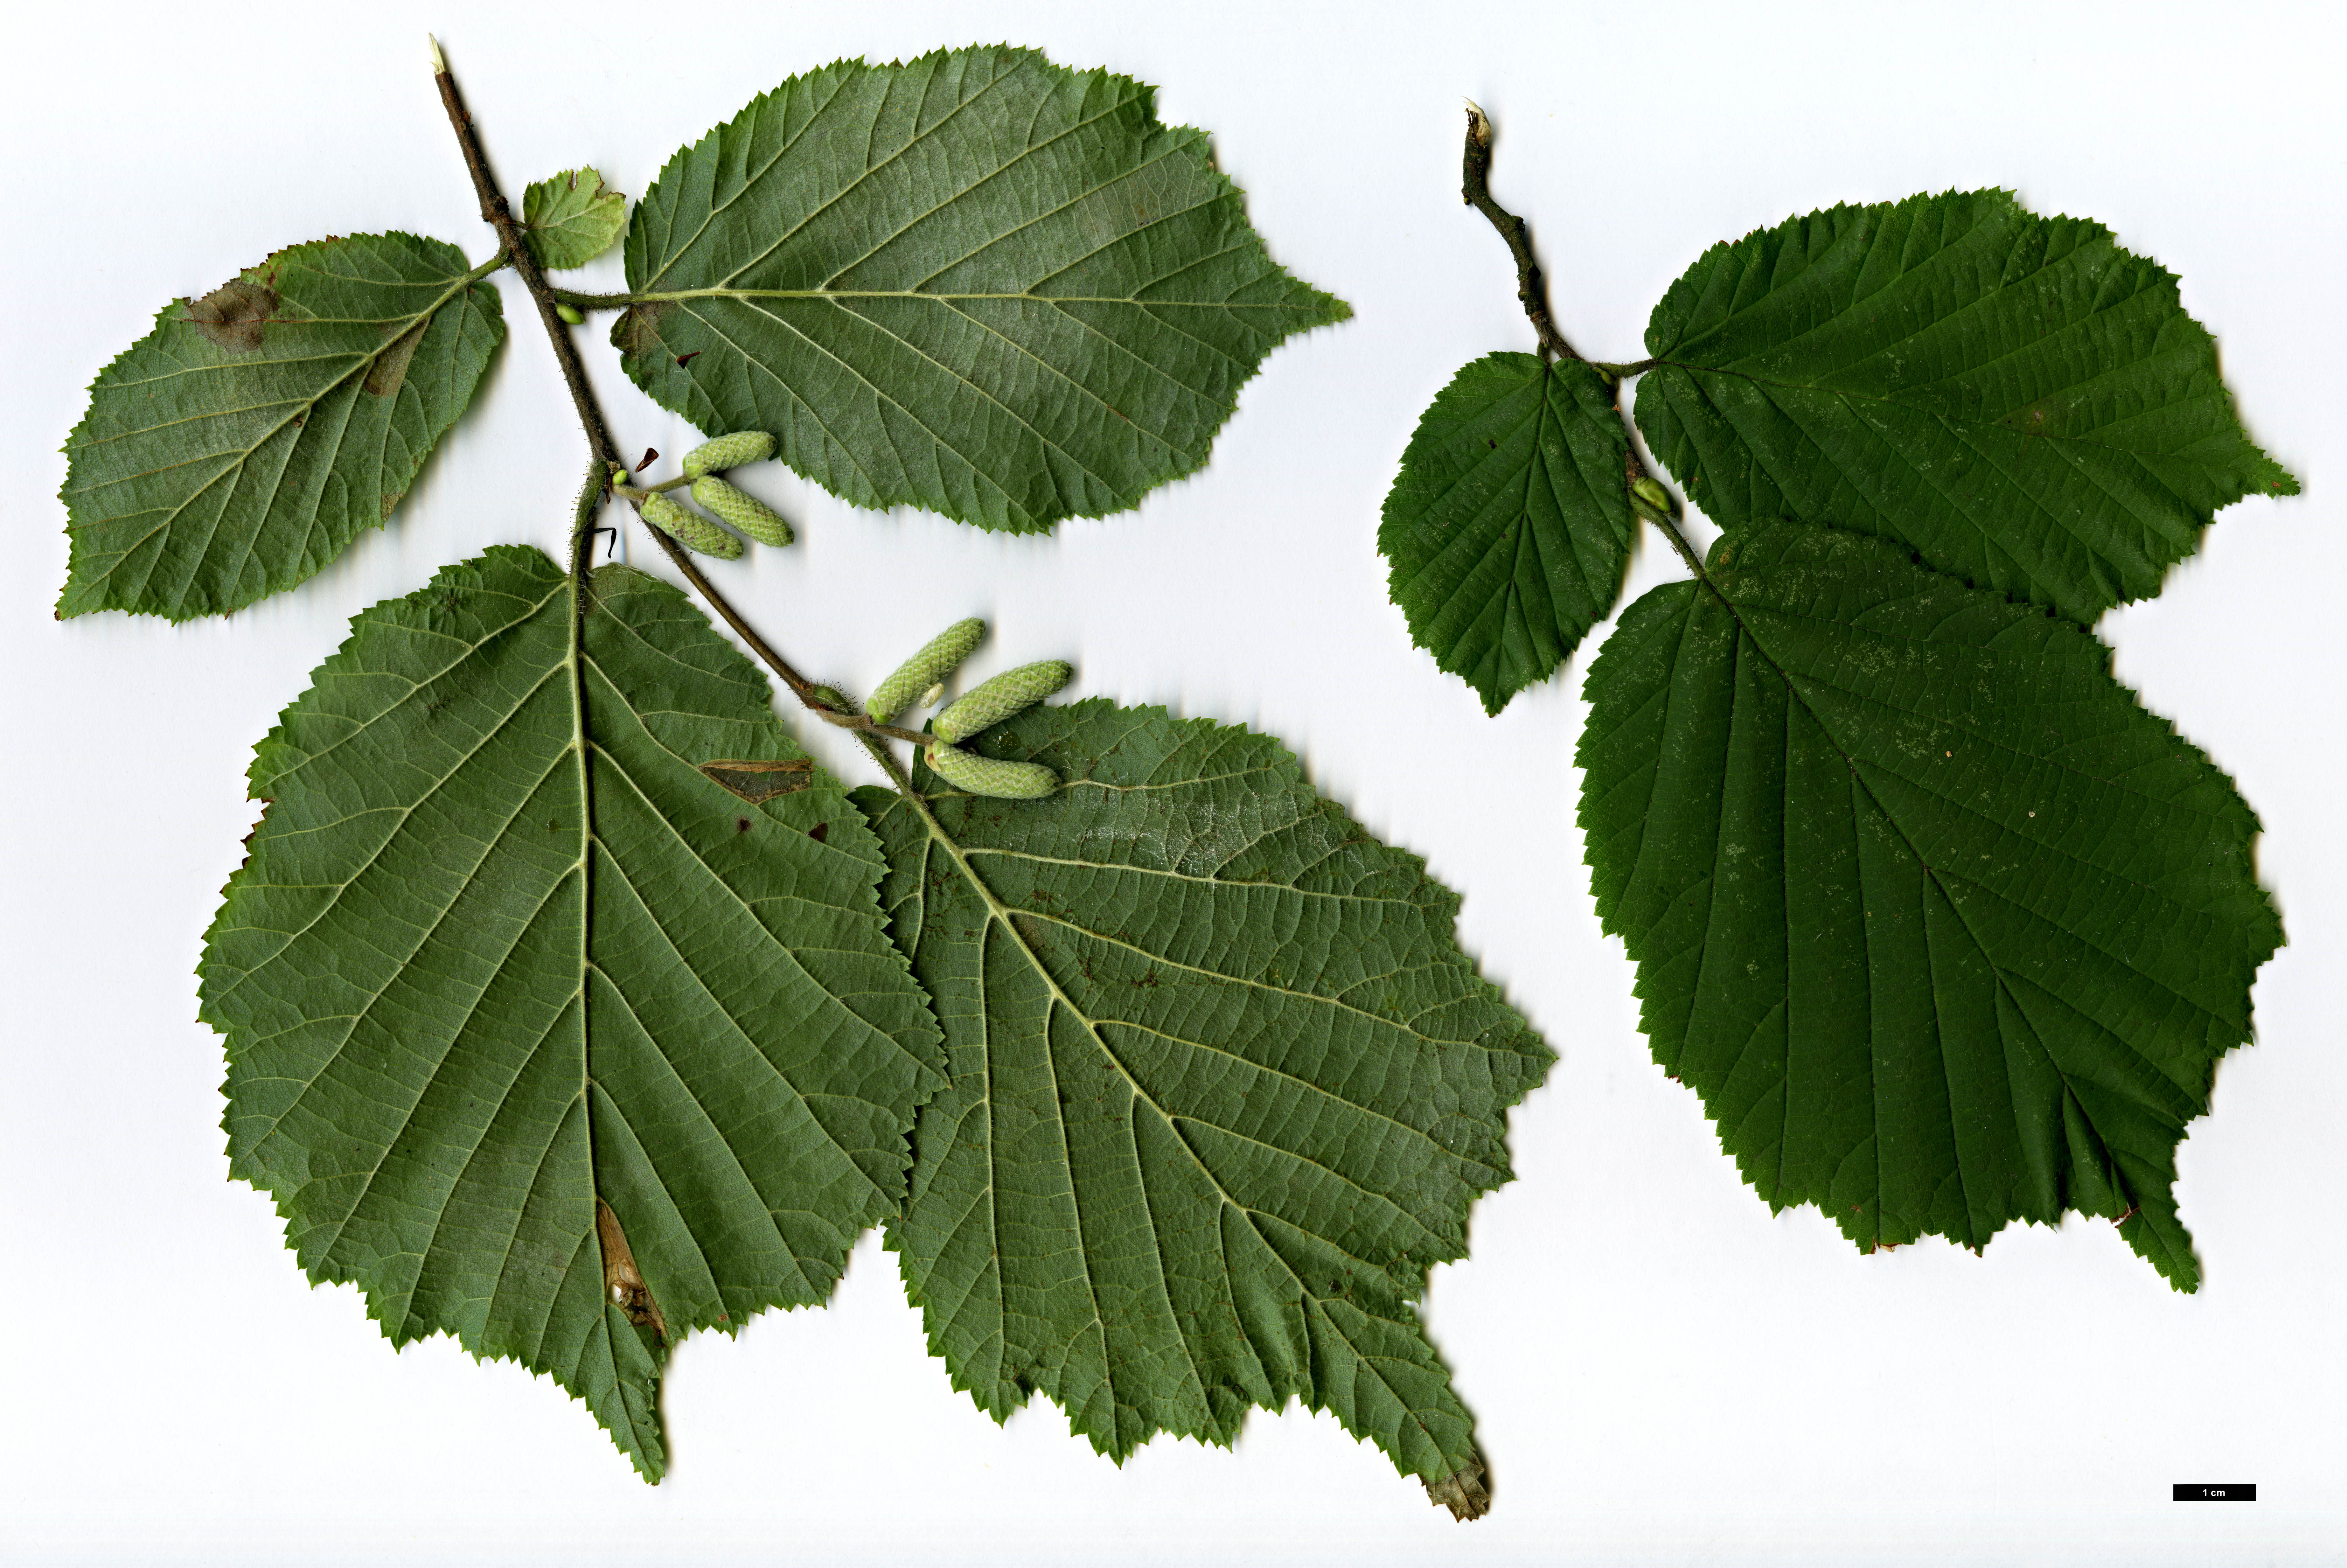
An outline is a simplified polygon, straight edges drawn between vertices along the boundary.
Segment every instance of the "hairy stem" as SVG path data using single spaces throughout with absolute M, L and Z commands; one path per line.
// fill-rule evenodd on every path
M 534 301 L 591 451 L 589 487 L 582 492 L 573 520 L 571 570 L 584 582 L 597 507 L 614 467 L 626 471 L 589 383 L 569 328 L 556 313 L 556 304 L 627 304 L 627 296 L 578 296 L 550 287 L 492 173 L 471 118 L 436 44 L 436 82 L 479 199 L 482 217 L 497 231 L 508 260 Z M 748 623 L 700 569 L 684 548 L 659 528 L 647 529 L 678 571 L 708 605 L 784 682 L 806 709 L 835 726 L 856 732 L 867 749 L 883 760 L 893 784 L 909 795 L 910 781 L 875 738 L 883 736 L 925 745 L 932 737 L 834 706 L 817 695 L 818 687 L 795 670 Z M 678 487 L 679 481 L 647 487 L 618 487 L 633 505 L 650 494 Z
M 1552 354 L 1567 359 L 1580 358 L 1556 330 L 1550 315 L 1544 278 L 1532 247 L 1528 224 L 1499 205 L 1489 191 L 1493 128 L 1485 113 L 1471 101 L 1467 107 L 1468 121 L 1462 162 L 1462 199 L 1489 220 L 1508 245 L 1518 269 L 1518 298 L 1534 330 L 1544 358 Z
M 1483 213 L 1508 244 L 1518 268 L 1519 299 L 1538 336 L 1544 358 L 1552 354 L 1570 360 L 1579 358 L 1556 331 L 1550 317 L 1544 278 L 1532 248 L 1528 224 L 1499 205 L 1491 196 L 1488 183 L 1494 132 L 1487 114 L 1471 100 L 1467 107 L 1468 121 L 1463 159 L 1463 200 Z M 1700 558 L 1665 507 L 1656 507 L 1635 491 L 1637 482 L 1650 477 L 1634 449 L 1625 465 L 1624 485 L 1630 487 L 1633 514 L 1654 524 L 1698 580 L 1708 586 L 1710 580 Z M 1650 367 L 1656 362 L 1650 360 L 1624 365 L 1596 364 L 1593 367 L 1616 383 Z
M 1709 584 L 1708 575 L 1698 554 L 1666 510 L 1653 506 L 1634 492 L 1632 501 L 1633 514 L 1654 524 L 1699 581 Z M 1628 460 L 1631 482 L 1646 477 L 1635 454 Z

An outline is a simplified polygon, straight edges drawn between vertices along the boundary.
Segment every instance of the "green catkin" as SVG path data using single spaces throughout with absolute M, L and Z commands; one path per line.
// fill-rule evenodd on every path
M 713 471 L 764 461 L 773 456 L 776 442 L 771 434 L 761 431 L 745 431 L 719 436 L 692 449 L 682 458 L 682 468 L 685 477 L 697 479 Z
M 943 741 L 956 742 L 1005 720 L 1066 686 L 1073 676 L 1072 666 L 1062 661 L 1044 661 L 1026 665 L 994 676 L 969 692 L 945 710 L 934 723 L 933 731 Z
M 1037 799 L 1048 794 L 1059 787 L 1060 779 L 1053 770 L 1041 764 L 989 758 L 946 744 L 931 744 L 925 754 L 930 769 L 952 785 L 975 795 L 1008 799 Z
M 696 478 L 690 488 L 693 499 L 726 524 L 761 544 L 778 547 L 790 545 L 794 536 L 787 521 L 759 500 L 713 475 Z
M 865 710 L 868 718 L 886 723 L 903 712 L 926 688 L 950 674 L 977 645 L 985 633 L 985 621 L 972 617 L 951 625 L 892 672 L 868 697 Z
M 644 519 L 692 550 L 723 559 L 737 559 L 745 548 L 741 539 L 663 494 L 647 496 L 639 507 Z

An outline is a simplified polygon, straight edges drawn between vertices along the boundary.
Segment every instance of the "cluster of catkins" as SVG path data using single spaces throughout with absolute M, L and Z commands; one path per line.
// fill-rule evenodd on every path
M 789 523 L 764 504 L 718 477 L 716 471 L 769 459 L 775 450 L 775 437 L 764 431 L 745 431 L 721 436 L 701 445 L 684 457 L 682 466 L 692 499 L 733 529 L 762 544 L 777 547 L 790 545 L 794 536 Z M 739 559 L 744 549 L 742 538 L 663 493 L 651 493 L 639 502 L 642 518 L 692 550 L 724 559 Z
M 947 782 L 972 794 L 1008 799 L 1036 799 L 1059 787 L 1058 774 L 1045 765 L 984 757 L 953 744 L 1011 717 L 1069 684 L 1074 671 L 1067 661 L 1053 660 L 1030 663 L 991 677 L 947 707 L 932 723 L 925 758 L 929 768 Z M 886 724 L 918 699 L 924 707 L 942 696 L 942 683 L 977 645 L 986 630 L 984 620 L 974 618 L 957 622 L 915 653 L 876 688 L 864 707 L 868 718 Z

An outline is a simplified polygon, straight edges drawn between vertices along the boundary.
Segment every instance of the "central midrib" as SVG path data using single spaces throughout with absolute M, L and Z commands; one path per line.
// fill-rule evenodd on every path
M 583 630 L 589 597 L 582 560 L 575 560 L 565 575 L 568 616 L 565 655 L 572 722 L 569 743 L 575 764 L 579 795 L 577 854 L 573 867 L 578 883 L 576 997 L 579 1017 L 578 1095 L 584 1124 L 589 1176 L 589 1214 L 594 1214 L 594 1205 L 609 1202 L 601 1193 L 594 1121 L 591 1012 L 588 992 L 592 968 L 593 874 L 592 849 L 595 840 L 593 816 L 592 748 L 587 717 L 586 661 L 583 655 Z M 598 1293 L 598 1316 L 610 1304 L 612 1260 L 605 1252 L 600 1224 L 592 1225 L 602 1285 Z M 659 1305 L 648 1280 L 642 1285 L 646 1306 L 660 1322 Z M 614 1220 L 624 1235 L 625 1222 L 614 1210 Z
M 1862 403 L 1891 407 L 1928 416 L 1955 430 L 2001 430 L 2021 438 L 2064 443 L 2135 456 L 2129 448 L 2088 436 L 2045 430 L 2022 430 L 2005 423 L 2004 418 L 1966 418 L 1888 394 L 1863 394 L 1829 385 L 1765 376 L 1747 370 L 1666 359 L 1647 361 L 1643 371 L 1675 369 L 1692 375 L 1701 374 L 1736 378 L 1757 386 L 1834 398 L 1846 403 Z
M 710 287 L 699 289 L 641 292 L 623 296 L 631 305 L 705 298 L 730 299 L 805 299 L 822 301 L 851 299 L 907 299 L 941 302 L 958 301 L 1026 301 L 1051 304 L 1090 303 L 1225 310 L 1244 308 L 1225 301 L 1166 299 L 1150 300 L 1133 296 L 1103 296 L 1039 293 L 1032 292 L 948 291 L 911 289 L 767 289 Z

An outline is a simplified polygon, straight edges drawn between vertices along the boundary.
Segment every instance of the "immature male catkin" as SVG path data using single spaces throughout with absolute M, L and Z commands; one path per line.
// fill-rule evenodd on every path
M 713 471 L 764 461 L 773 456 L 776 441 L 771 434 L 761 431 L 745 431 L 719 436 L 691 450 L 681 462 L 683 476 L 696 479 Z
M 927 748 L 926 758 L 929 768 L 948 783 L 970 794 L 995 798 L 1034 799 L 1049 794 L 1060 785 L 1057 773 L 1043 764 L 989 758 L 941 743 Z
M 1062 661 L 1043 661 L 1002 672 L 979 684 L 946 709 L 933 723 L 933 733 L 945 742 L 957 742 L 1010 717 L 1066 686 L 1073 676 L 1072 666 Z
M 790 545 L 794 536 L 789 523 L 763 502 L 713 475 L 695 478 L 690 489 L 693 499 L 731 527 L 761 544 L 777 547 Z
M 876 722 L 888 722 L 905 710 L 926 688 L 951 673 L 976 646 L 985 633 L 985 621 L 972 617 L 951 625 L 897 668 L 867 697 L 866 714 Z
M 641 504 L 641 512 L 644 519 L 692 550 L 725 559 L 738 559 L 744 551 L 743 540 L 661 493 L 646 497 Z

